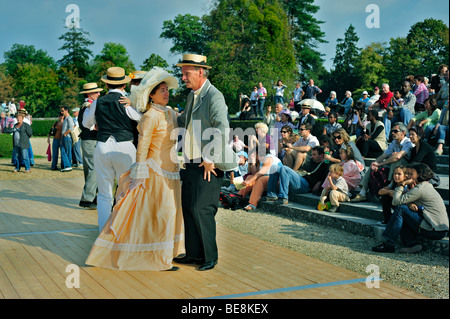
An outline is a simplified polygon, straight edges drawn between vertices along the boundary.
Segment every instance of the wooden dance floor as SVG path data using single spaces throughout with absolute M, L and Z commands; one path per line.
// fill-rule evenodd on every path
M 378 288 L 367 288 L 365 276 L 306 256 L 254 238 L 218 225 L 219 263 L 214 270 L 202 272 L 196 270 L 195 266 L 179 265 L 181 269 L 176 272 L 138 272 L 116 271 L 87 266 L 84 262 L 97 235 L 97 214 L 95 210 L 86 210 L 78 207 L 83 182 L 81 178 L 52 180 L 0 181 L 0 298 L 7 299 L 83 299 L 114 298 L 187 299 L 208 298 L 231 299 L 307 299 L 368 299 L 425 298 L 420 295 L 397 287 L 380 280 Z

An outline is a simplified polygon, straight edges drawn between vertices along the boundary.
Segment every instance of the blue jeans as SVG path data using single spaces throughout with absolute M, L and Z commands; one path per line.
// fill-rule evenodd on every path
M 278 171 L 270 175 L 268 183 L 267 194 L 268 197 L 276 197 L 288 199 L 289 192 L 300 194 L 301 193 L 307 193 L 309 190 L 309 185 L 307 181 L 296 172 L 290 168 L 283 165 Z M 279 182 L 279 186 L 278 197 L 277 195 L 278 184 Z
M 446 134 L 447 134 L 449 130 L 449 126 L 439 125 L 437 134 L 436 135 L 437 140 L 437 144 L 445 144 L 445 142 Z M 433 135 L 432 134 L 432 133 L 436 126 L 429 124 L 425 130 L 425 136 L 429 142 L 433 137 L 435 136 Z
M 73 145 L 72 150 L 72 163 L 75 164 L 83 164 L 83 161 L 81 153 L 81 142 L 79 139 L 78 142 Z
M 256 110 L 257 114 L 255 114 L 259 117 L 264 117 L 264 109 L 265 99 L 258 99 L 258 102 Z
M 15 151 L 13 160 L 15 167 L 16 171 L 20 170 L 20 163 L 23 162 L 25 166 L 25 170 L 28 171 L 30 170 L 30 163 L 29 154 L 29 150 L 28 148 L 24 149 L 18 148 L 20 147 L 15 147 Z
M 51 168 L 53 169 L 57 169 L 59 153 L 62 143 L 62 141 L 63 140 L 54 138 L 52 144 L 52 159 Z
M 72 139 L 70 135 L 71 134 L 66 135 L 68 136 L 62 137 L 61 154 L 62 168 L 67 168 L 72 167 Z
M 420 225 L 423 220 L 423 216 L 416 212 L 410 210 L 407 205 L 400 205 L 395 207 L 395 209 L 382 235 L 386 238 L 388 244 L 395 245 L 399 235 L 404 246 L 412 246 L 418 244 L 417 238 L 419 234 L 424 237 L 433 240 L 441 239 L 446 236 L 447 231 L 430 231 L 420 228 Z
M 275 96 L 274 99 L 275 105 L 278 103 L 284 104 L 284 98 L 281 96 Z

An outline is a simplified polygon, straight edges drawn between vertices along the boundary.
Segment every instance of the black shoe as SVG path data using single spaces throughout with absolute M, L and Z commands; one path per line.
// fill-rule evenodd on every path
M 186 256 L 182 257 L 178 258 L 180 257 L 173 258 L 173 262 L 183 264 L 200 264 L 202 263 L 201 259 L 193 258 Z
M 198 269 L 199 271 L 203 271 L 213 269 L 217 263 L 217 259 L 216 261 L 208 262 L 203 263 Z
M 372 246 L 372 251 L 376 252 L 385 253 L 394 253 L 395 251 L 395 247 L 391 245 L 384 243 L 381 244 L 377 246 L 373 247 Z
M 84 208 L 95 209 L 97 208 L 97 204 L 93 202 L 84 201 L 80 201 L 79 206 Z
M 171 268 L 164 271 L 177 271 L 181 268 L 174 266 Z

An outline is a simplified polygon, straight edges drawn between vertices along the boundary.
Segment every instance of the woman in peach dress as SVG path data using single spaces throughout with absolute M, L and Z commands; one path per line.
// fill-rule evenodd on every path
M 176 159 L 174 146 L 176 142 L 169 137 L 176 124 L 177 113 L 167 105 L 169 97 L 169 90 L 178 86 L 177 80 L 164 70 L 155 67 L 145 75 L 140 85 L 134 88 L 130 97 L 133 106 L 139 111 L 144 112 L 138 125 L 139 137 L 136 158 L 136 162 L 129 171 L 120 177 L 116 194 L 116 204 L 110 217 L 94 244 L 85 264 L 106 268 L 120 270 L 179 270 L 171 264 L 172 259 L 178 255 L 184 253 L 184 230 L 181 203 L 181 186 L 178 166 Z M 151 102 L 147 103 L 150 96 Z

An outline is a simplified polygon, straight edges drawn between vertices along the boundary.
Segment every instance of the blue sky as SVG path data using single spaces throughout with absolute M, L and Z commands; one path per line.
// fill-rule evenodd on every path
M 46 50 L 54 59 L 59 60 L 65 52 L 57 50 L 63 43 L 57 38 L 67 30 L 64 28 L 66 19 L 71 13 L 65 11 L 68 4 L 75 4 L 80 8 L 81 27 L 90 33 L 90 39 L 96 44 L 90 48 L 95 55 L 100 52 L 105 42 L 121 42 L 127 49 L 136 67 L 140 66 L 151 53 L 157 53 L 171 65 L 181 57 L 172 55 L 169 50 L 172 45 L 171 41 L 159 38 L 164 20 L 173 20 L 177 14 L 190 14 L 200 16 L 210 12 L 212 0 L 70 0 L 66 1 L 56 0 L 22 0 L 10 1 L 2 0 L 2 19 L 0 25 L 0 63 L 4 61 L 3 53 L 11 48 L 14 43 L 33 45 L 38 49 Z M 358 46 L 364 47 L 372 42 L 388 42 L 390 38 L 404 37 L 414 23 L 430 18 L 440 19 L 449 25 L 449 0 L 316 0 L 316 4 L 322 7 L 315 17 L 325 22 L 321 27 L 329 43 L 320 46 L 319 50 L 325 54 L 325 68 L 330 69 L 335 52 L 336 38 L 343 38 L 346 29 L 353 24 L 360 39 Z M 366 25 L 367 12 L 366 7 L 371 4 L 375 4 L 379 7 L 380 27 L 368 29 Z

